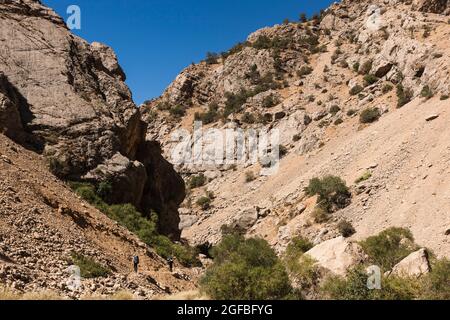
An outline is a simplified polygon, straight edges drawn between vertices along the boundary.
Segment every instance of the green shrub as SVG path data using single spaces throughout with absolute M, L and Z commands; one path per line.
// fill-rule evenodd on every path
M 52 174 L 59 178 L 63 178 L 68 172 L 68 171 L 64 162 L 56 158 L 49 158 L 48 160 L 48 164 L 49 170 Z
M 205 185 L 207 181 L 207 179 L 203 173 L 200 173 L 200 174 L 192 176 L 190 179 L 188 184 L 191 189 L 193 189 L 201 187 Z
M 355 85 L 355 86 L 351 88 L 349 92 L 351 96 L 352 95 L 356 95 L 362 92 L 364 88 L 360 85 Z
M 271 108 L 278 104 L 280 100 L 273 95 L 269 95 L 265 97 L 262 102 L 262 107 L 267 108 Z
M 363 79 L 364 79 L 365 85 L 368 86 L 373 84 L 377 82 L 378 82 L 379 78 L 372 74 L 368 74 L 366 75 L 365 75 Z
M 367 74 L 371 71 L 372 67 L 372 60 L 367 60 L 359 67 L 358 72 L 363 75 L 365 75 Z
M 300 236 L 293 238 L 288 245 L 285 252 L 285 256 L 291 258 L 288 260 L 294 260 L 299 257 L 304 253 L 308 251 L 313 248 L 314 245 L 307 239 Z
M 241 118 L 241 121 L 244 123 L 249 124 L 253 124 L 257 122 L 257 117 L 255 117 L 255 115 L 249 112 L 245 112 Z
M 412 300 L 417 296 L 419 289 L 418 281 L 414 279 L 407 279 L 396 277 L 382 277 L 382 285 L 380 290 L 377 289 L 373 290 L 369 289 L 367 285 L 368 275 L 362 266 L 353 269 L 348 272 L 346 277 L 334 276 L 329 277 L 323 284 L 321 289 L 323 297 L 338 300 Z
M 350 222 L 349 222 L 345 220 L 341 220 L 338 224 L 338 228 L 339 232 L 342 236 L 346 238 L 352 236 L 356 231 Z
M 354 63 L 352 67 L 355 72 L 359 72 L 360 64 L 361 63 L 357 62 L 355 63 Z
M 335 105 L 331 106 L 331 107 L 329 112 L 333 115 L 335 115 L 342 110 L 341 109 L 339 106 Z
M 216 122 L 219 118 L 219 106 L 214 103 L 209 105 L 208 110 L 207 112 L 202 113 L 196 112 L 194 116 L 194 117 L 196 121 L 200 121 L 205 125 Z
M 297 75 L 300 77 L 303 77 L 312 73 L 313 69 L 312 67 L 308 66 L 303 66 L 297 71 Z
M 409 89 L 405 89 L 403 85 L 402 84 L 398 84 L 397 86 L 397 90 L 396 92 L 398 100 L 397 104 L 397 108 L 400 108 L 410 102 L 413 96 L 413 92 Z
M 368 108 L 362 111 L 360 115 L 360 122 L 363 123 L 372 123 L 376 121 L 380 118 L 381 114 L 380 110 L 378 108 L 374 107 L 375 108 Z
M 440 100 L 443 101 L 449 99 L 449 96 L 447 95 L 441 95 Z
M 393 227 L 383 231 L 377 235 L 368 238 L 360 243 L 362 247 L 371 260 L 371 262 L 381 267 L 385 271 L 391 270 L 395 265 L 415 250 L 417 248 L 413 243 L 414 240 L 412 234 L 409 230 L 400 228 Z
M 112 273 L 110 269 L 100 264 L 94 260 L 79 253 L 71 252 L 71 263 L 79 267 L 81 273 L 81 277 L 86 278 L 92 278 L 105 277 Z
M 370 171 L 366 171 L 364 174 L 355 180 L 355 183 L 358 184 L 371 178 L 372 177 L 372 173 Z
M 202 291 L 215 300 L 276 300 L 285 298 L 292 293 L 292 289 L 287 272 L 273 250 L 264 239 L 245 239 L 244 237 L 236 235 L 226 235 L 218 246 L 214 248 L 210 251 L 214 259 L 213 265 L 206 272 L 200 283 Z
M 357 112 L 357 110 L 353 109 L 349 109 L 351 110 L 348 110 L 346 114 L 348 114 L 346 115 L 350 117 L 356 114 Z
M 427 299 L 438 300 L 450 300 L 450 262 L 447 258 L 443 258 L 443 259 L 436 261 L 432 267 L 432 272 L 425 278 L 424 283 L 423 298 Z
M 106 180 L 107 181 L 104 181 L 100 182 L 97 188 L 96 193 L 103 199 L 109 199 L 111 196 L 113 188 L 111 182 Z
M 383 95 L 384 94 L 385 94 L 391 91 L 392 91 L 393 87 L 391 84 L 384 84 L 382 88 Z
M 302 137 L 301 134 L 295 134 L 292 139 L 295 143 L 296 142 L 302 139 L 300 138 Z
M 345 182 L 341 178 L 331 175 L 327 175 L 321 179 L 319 178 L 315 178 L 311 179 L 308 186 L 305 190 L 306 194 L 310 196 L 318 195 L 318 205 L 326 211 L 331 213 L 336 208 L 340 209 L 346 207 L 350 202 L 351 194 Z
M 247 171 L 245 175 L 245 181 L 248 183 L 254 181 L 256 179 L 255 174 L 251 171 Z
M 180 118 L 184 116 L 186 113 L 186 111 L 184 107 L 179 105 L 175 106 L 174 106 L 169 109 L 169 113 L 174 117 L 176 118 Z
M 196 202 L 196 203 L 202 210 L 206 210 L 210 209 L 211 205 L 211 198 L 210 198 L 206 196 L 202 196 L 204 197 L 200 197 Z
M 217 64 L 218 62 L 219 55 L 215 53 L 209 52 L 206 55 L 206 59 L 205 61 L 208 65 Z
M 315 223 L 323 223 L 327 222 L 330 218 L 330 215 L 328 211 L 319 206 L 316 206 L 311 214 Z
M 280 159 L 287 155 L 288 154 L 288 150 L 287 147 L 283 145 L 279 145 L 279 157 Z
M 334 121 L 334 125 L 338 126 L 339 125 L 343 123 L 344 121 L 340 118 L 339 118 Z
M 434 95 L 432 91 L 428 85 L 427 85 L 423 87 L 420 94 L 421 96 L 422 97 L 428 100 L 429 99 Z

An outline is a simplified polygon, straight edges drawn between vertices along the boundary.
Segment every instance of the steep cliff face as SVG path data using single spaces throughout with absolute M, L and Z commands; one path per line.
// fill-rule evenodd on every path
M 37 1 L 0 1 L 0 72 L 0 120 L 1 130 L 11 137 L 44 155 L 54 173 L 62 178 L 76 179 L 89 178 L 108 180 L 115 186 L 119 195 L 113 202 L 129 201 L 138 207 L 150 201 L 142 197 L 144 185 L 149 185 L 154 189 L 159 188 L 154 179 L 147 181 L 146 174 L 135 174 L 129 170 L 127 161 L 120 161 L 122 174 L 117 174 L 117 162 L 109 172 L 112 157 L 125 157 L 131 164 L 135 161 L 146 162 L 145 158 L 137 159 L 136 155 L 141 145 L 145 145 L 146 124 L 141 119 L 140 113 L 132 100 L 131 92 L 124 82 L 126 77 L 118 63 L 116 55 L 109 47 L 99 43 L 90 44 L 74 35 L 69 31 L 60 17 Z M 176 175 L 171 166 L 167 164 L 159 174 L 163 179 L 165 175 Z M 170 203 L 168 211 L 172 215 L 177 215 L 177 207 Z M 159 198 L 160 205 L 155 210 L 165 207 L 164 198 Z M 184 186 L 179 184 L 176 189 L 184 191 Z
M 170 156 L 180 141 L 171 137 L 178 128 L 192 132 L 194 119 L 203 121 L 204 129 L 249 129 L 278 130 L 283 151 L 279 169 L 274 175 L 265 176 L 262 163 L 249 161 L 232 165 L 208 165 L 208 156 L 214 152 L 214 145 L 204 142 L 204 163 L 180 163 L 177 168 L 188 179 L 201 173 L 206 176 L 205 186 L 191 190 L 182 206 L 183 236 L 197 244 L 220 241 L 222 227 L 238 226 L 249 234 L 263 237 L 281 251 L 294 236 L 303 235 L 318 243 L 338 235 L 337 223 L 343 219 L 350 221 L 357 229 L 354 238 L 361 239 L 391 226 L 403 226 L 411 229 L 418 241 L 444 255 L 450 254 L 447 237 L 448 221 L 444 213 L 448 208 L 448 195 L 444 190 L 448 174 L 448 97 L 450 93 L 450 33 L 448 1 L 429 0 L 405 1 L 401 0 L 347 1 L 333 4 L 320 15 L 308 21 L 286 23 L 261 29 L 248 36 L 247 40 L 228 51 L 186 68 L 159 98 L 145 105 L 143 113 L 148 122 L 148 137 L 161 140 L 165 155 Z M 313 216 L 315 200 L 308 197 L 304 191 L 310 179 L 330 174 L 342 176 L 351 187 L 354 197 L 351 205 L 335 214 L 328 222 L 316 223 Z M 371 177 L 363 183 L 354 181 L 364 174 Z M 197 205 L 204 200 L 205 195 L 209 197 L 208 207 Z M 377 115 L 369 121 L 364 118 L 370 111 Z M 187 150 L 196 142 L 192 139 L 186 143 Z

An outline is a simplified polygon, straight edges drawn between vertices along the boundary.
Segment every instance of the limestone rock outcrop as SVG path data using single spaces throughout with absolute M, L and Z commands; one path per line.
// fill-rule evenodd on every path
M 114 187 L 113 202 L 130 202 L 141 208 L 144 202 L 160 214 L 178 215 L 176 201 L 165 203 L 166 197 L 160 196 L 168 190 L 163 188 L 166 173 L 170 176 L 172 191 L 184 190 L 184 184 L 173 169 L 167 162 L 163 167 L 164 171 L 155 173 L 159 168 L 150 167 L 164 162 L 158 149 L 151 149 L 155 154 L 146 154 L 146 158 L 137 159 L 137 152 L 145 142 L 147 124 L 141 120 L 141 114 L 132 99 L 132 95 L 125 82 L 125 76 L 112 49 L 105 45 L 95 42 L 90 44 L 70 32 L 61 17 L 38 1 L 0 1 L 0 130 L 10 137 L 45 156 L 49 162 L 51 170 L 60 178 L 77 180 L 87 175 L 90 179 L 111 178 Z M 144 187 L 153 191 L 144 196 L 158 194 L 158 200 L 143 199 Z M 183 201 L 184 191 L 175 196 Z M 174 222 L 173 228 L 178 228 L 177 218 Z M 161 216 L 161 224 L 166 219 Z

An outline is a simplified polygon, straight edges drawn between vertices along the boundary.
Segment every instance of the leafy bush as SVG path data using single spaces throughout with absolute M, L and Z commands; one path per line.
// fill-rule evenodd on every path
M 301 134 L 295 134 L 292 139 L 293 139 L 294 142 L 296 142 L 302 139 L 300 138 L 302 137 Z
M 428 85 L 424 86 L 420 93 L 421 97 L 422 97 L 428 100 L 429 99 L 434 95 L 432 91 Z
M 367 60 L 359 67 L 358 72 L 363 75 L 365 75 L 369 73 L 371 71 L 372 67 L 372 60 Z
M 179 105 L 175 106 L 174 106 L 169 109 L 169 113 L 174 117 L 176 118 L 180 118 L 184 116 L 186 113 L 186 111 L 184 107 Z
M 97 188 L 96 193 L 103 199 L 109 199 L 112 193 L 113 188 L 111 182 L 106 180 L 107 181 L 104 181 L 100 182 Z
M 370 171 L 366 171 L 364 174 L 355 180 L 355 183 L 358 184 L 371 178 L 372 177 L 372 173 Z
M 367 285 L 368 275 L 362 266 L 353 269 L 348 272 L 346 277 L 332 276 L 327 279 L 322 286 L 322 294 L 325 298 L 329 298 L 337 300 L 412 300 L 418 295 L 419 285 L 417 281 L 413 279 L 407 279 L 396 277 L 383 277 L 381 290 L 370 290 Z
M 288 150 L 287 147 L 283 145 L 279 145 L 279 157 L 280 159 L 287 155 L 288 154 Z
M 449 96 L 447 95 L 441 95 L 440 100 L 443 101 L 449 99 Z
M 357 62 L 355 63 L 354 63 L 352 67 L 355 72 L 359 72 L 360 64 L 361 63 Z
M 255 117 L 255 115 L 249 112 L 245 112 L 242 117 L 241 120 L 243 123 L 250 124 L 255 124 L 253 123 L 257 122 L 257 117 Z
M 59 178 L 63 178 L 67 173 L 67 169 L 65 163 L 62 161 L 56 158 L 49 158 L 48 160 L 48 164 L 49 170 L 52 174 Z
M 374 107 L 375 108 L 368 108 L 362 111 L 360 115 L 360 122 L 363 123 L 371 123 L 376 121 L 380 118 L 381 114 L 380 110 L 378 108 Z
M 364 88 L 360 85 L 355 85 L 355 86 L 351 88 L 349 92 L 351 96 L 352 95 L 356 95 L 362 92 Z
M 234 235 L 226 235 L 218 246 L 213 248 L 211 251 L 214 261 L 213 265 L 206 271 L 205 276 L 200 280 L 201 289 L 213 299 L 220 300 L 272 300 L 283 299 L 292 293 L 292 289 L 287 272 L 273 250 L 264 239 L 246 239 L 242 236 Z
M 204 197 L 200 197 L 196 202 L 197 205 L 203 210 L 208 210 L 211 206 L 211 198 L 210 198 L 206 196 L 202 196 Z
M 329 175 L 322 178 L 315 178 L 311 179 L 308 186 L 305 190 L 306 194 L 310 196 L 318 195 L 318 205 L 326 211 L 331 212 L 336 208 L 343 208 L 347 206 L 350 202 L 351 194 L 345 182 L 340 177 Z
M 297 74 L 299 77 L 303 77 L 312 73 L 313 69 L 313 68 L 307 65 L 306 66 L 302 66 L 297 72 Z
M 330 215 L 328 211 L 319 206 L 316 206 L 311 214 L 313 218 L 315 223 L 322 223 L 326 222 L 330 219 Z
M 289 260 L 294 260 L 294 259 L 299 257 L 304 253 L 308 251 L 313 248 L 314 245 L 307 239 L 300 236 L 293 238 L 288 245 L 285 252 L 285 256 L 292 258 Z
M 339 118 L 334 121 L 334 125 L 338 126 L 339 125 L 343 123 L 344 121 L 340 118 Z
M 393 89 L 393 86 L 390 84 L 384 84 L 382 88 L 383 95 L 384 94 L 385 94 L 389 92 Z
M 201 113 L 196 112 L 194 116 L 194 117 L 196 121 L 200 121 L 205 125 L 215 122 L 219 119 L 219 106 L 214 103 L 209 105 L 208 110 L 207 112 Z
M 428 275 L 424 281 L 424 297 L 422 298 L 437 300 L 450 300 L 450 262 L 447 258 L 443 258 L 443 259 L 436 261 L 432 267 L 432 272 Z
M 350 117 L 356 114 L 357 112 L 357 110 L 353 109 L 349 109 L 351 110 L 348 110 L 346 114 L 348 114 L 346 115 Z
M 265 97 L 262 102 L 262 107 L 267 108 L 271 108 L 278 104 L 279 102 L 278 98 L 277 98 L 273 95 L 269 95 Z
M 203 186 L 206 184 L 207 180 L 207 179 L 203 173 L 200 173 L 200 174 L 192 176 L 189 181 L 189 187 L 192 189 L 198 188 Z
M 333 115 L 336 115 L 340 110 L 341 112 L 341 108 L 339 106 L 335 105 L 331 106 L 331 107 L 329 112 Z
M 343 220 L 338 223 L 338 228 L 339 232 L 342 236 L 346 238 L 352 236 L 356 231 L 350 222 L 346 221 L 347 220 Z
M 402 84 L 398 84 L 397 86 L 397 90 L 396 92 L 398 100 L 397 104 L 397 108 L 400 108 L 410 102 L 413 96 L 413 92 L 409 89 L 405 89 L 403 85 Z
M 371 260 L 371 262 L 381 267 L 385 271 L 391 270 L 395 265 L 415 250 L 416 246 L 412 244 L 414 240 L 412 234 L 409 230 L 401 228 L 392 227 L 385 230 L 375 236 L 370 237 L 360 243 L 362 247 Z
M 206 55 L 206 59 L 205 61 L 208 65 L 217 64 L 218 62 L 218 58 L 219 58 L 218 54 L 210 52 L 209 51 Z
M 375 83 L 379 80 L 379 78 L 372 74 L 368 74 L 366 75 L 365 75 L 363 79 L 364 79 L 365 85 L 367 86 L 371 85 Z
M 251 171 L 247 171 L 245 175 L 245 181 L 248 183 L 254 181 L 256 179 L 255 174 Z
M 105 277 L 112 273 L 110 269 L 98 263 L 92 259 L 83 255 L 79 253 L 71 252 L 71 263 L 79 267 L 81 273 L 81 277 L 86 278 L 92 278 Z

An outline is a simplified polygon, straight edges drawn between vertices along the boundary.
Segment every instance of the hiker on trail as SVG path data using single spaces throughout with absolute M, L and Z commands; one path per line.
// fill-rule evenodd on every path
M 134 271 L 136 274 L 138 271 L 139 259 L 139 255 L 138 257 L 137 255 L 133 257 L 133 261 Z
M 173 272 L 173 266 L 174 260 L 173 262 L 173 257 L 169 257 L 167 260 L 169 267 L 170 272 Z

